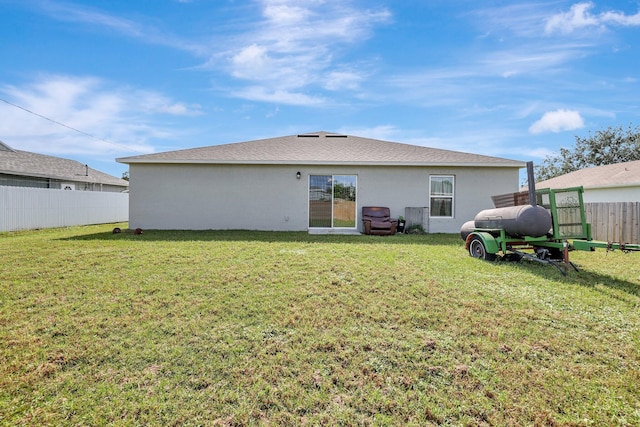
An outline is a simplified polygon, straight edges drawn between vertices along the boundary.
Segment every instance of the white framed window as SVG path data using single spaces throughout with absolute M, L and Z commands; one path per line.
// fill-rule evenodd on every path
M 453 218 L 454 214 L 454 197 L 455 179 L 453 175 L 432 175 L 430 178 L 429 213 L 429 217 Z

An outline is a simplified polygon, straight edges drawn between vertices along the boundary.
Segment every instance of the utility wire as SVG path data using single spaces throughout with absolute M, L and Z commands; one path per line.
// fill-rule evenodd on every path
M 102 142 L 116 146 L 132 152 L 142 153 L 141 151 L 133 149 L 125 145 L 112 142 L 96 136 L 75 128 L 62 123 L 43 115 L 30 110 L 26 108 L 11 102 L 0 97 L 0 101 L 17 108 L 22 110 L 33 115 L 37 116 L 53 123 L 71 130 L 84 135 Z

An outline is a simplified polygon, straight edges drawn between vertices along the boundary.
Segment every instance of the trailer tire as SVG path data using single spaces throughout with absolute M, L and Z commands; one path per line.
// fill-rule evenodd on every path
M 497 256 L 498 255 L 489 253 L 488 254 L 485 244 L 481 238 L 477 236 L 471 238 L 469 245 L 469 252 L 470 256 L 488 261 L 492 261 L 496 260 Z

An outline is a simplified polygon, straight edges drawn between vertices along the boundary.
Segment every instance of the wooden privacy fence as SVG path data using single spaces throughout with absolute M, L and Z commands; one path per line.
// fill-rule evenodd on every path
M 601 241 L 640 244 L 640 202 L 612 202 L 610 203 L 585 203 L 585 207 L 586 221 L 591 224 L 593 239 Z
M 52 189 L 0 186 L 0 232 L 28 229 L 49 228 L 118 222 L 128 222 L 129 193 L 82 191 L 69 191 Z

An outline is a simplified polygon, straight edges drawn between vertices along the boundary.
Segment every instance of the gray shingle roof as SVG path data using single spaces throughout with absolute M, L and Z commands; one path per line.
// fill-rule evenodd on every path
M 580 186 L 587 188 L 630 186 L 640 186 L 640 160 L 636 161 L 608 165 L 588 168 L 576 171 L 547 180 L 536 183 L 536 188 L 564 188 Z
M 266 139 L 143 155 L 116 159 L 119 162 L 128 164 L 143 163 L 198 163 L 221 164 L 329 164 L 420 166 L 430 165 L 451 166 L 525 167 L 525 162 L 494 157 L 385 141 L 348 135 L 343 135 L 325 132 L 318 132 L 309 134 L 295 135 Z
M 12 149 L 5 144 L 0 143 L 0 173 L 14 175 L 57 179 L 64 180 L 112 185 L 127 187 L 129 185 L 128 181 L 118 178 L 91 168 L 87 170 L 86 166 L 78 161 Z

